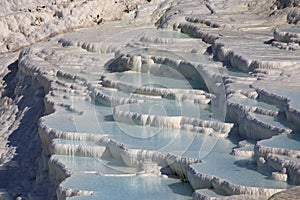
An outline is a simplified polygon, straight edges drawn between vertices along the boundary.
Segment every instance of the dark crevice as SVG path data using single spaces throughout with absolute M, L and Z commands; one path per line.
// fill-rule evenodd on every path
M 14 77 L 16 76 L 18 69 L 18 60 L 16 60 L 16 61 L 12 63 L 7 67 L 10 71 L 7 75 L 3 78 L 5 85 L 3 93 L 3 96 L 5 96 L 12 99 L 15 97 L 14 93 L 14 89 L 16 85 L 16 79 Z
M 1 185 L 2 188 L 6 188 L 10 196 L 14 199 L 20 197 L 23 199 L 28 199 L 29 194 L 34 194 L 37 188 L 39 192 L 43 191 L 46 196 L 48 188 L 43 187 L 47 185 L 47 180 L 43 180 L 44 183 L 42 187 L 36 183 L 39 170 L 39 163 L 42 153 L 42 146 L 38 131 L 38 121 L 44 112 L 44 104 L 43 100 L 45 95 L 45 92 L 43 88 L 33 76 L 27 76 L 18 70 L 18 60 L 8 66 L 10 72 L 3 78 L 5 87 L 3 91 L 3 96 L 11 99 L 13 105 L 17 106 L 18 110 L 15 116 L 15 119 L 8 123 L 14 124 L 8 138 L 8 146 L 11 148 L 15 148 L 15 153 L 12 159 L 3 165 L 5 170 L 1 171 L 0 178 L 6 181 L 6 185 Z

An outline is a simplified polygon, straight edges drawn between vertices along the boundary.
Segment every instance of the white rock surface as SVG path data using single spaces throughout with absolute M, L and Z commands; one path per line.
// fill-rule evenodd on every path
M 101 1 L 86 1 L 82 0 L 78 1 L 66 0 L 52 1 L 30 0 L 23 0 L 19 1 L 5 1 L 1 2 L 1 14 L 0 18 L 1 35 L 2 40 L 0 44 L 0 52 L 3 53 L 17 50 L 23 47 L 48 38 L 57 34 L 65 33 L 78 28 L 94 26 L 102 23 L 105 21 L 111 21 L 121 19 L 124 12 L 129 12 L 135 9 L 138 5 L 146 3 L 146 1 L 113 1 L 109 0 Z
M 257 1 L 243 0 L 238 2 L 234 0 L 186 1 L 152 1 L 144 6 L 149 1 L 71 1 L 67 0 L 46 2 L 36 0 L 0 1 L 0 39 L 1 66 L 0 71 L 0 173 L 0 188 L 6 189 L 1 197 L 9 195 L 13 198 L 36 199 L 65 199 L 72 196 L 94 194 L 93 190 L 69 188 L 64 187 L 62 181 L 76 173 L 75 166 L 69 167 L 53 155 L 82 156 L 122 163 L 118 169 L 131 171 L 137 169 L 131 176 L 142 175 L 161 176 L 162 167 L 170 175 L 176 175 L 184 181 L 189 181 L 193 189 L 214 188 L 238 199 L 254 195 L 265 198 L 283 189 L 264 187 L 252 187 L 233 183 L 216 175 L 199 172 L 190 165 L 197 163 L 205 165 L 193 151 L 188 149 L 169 152 L 168 148 L 155 148 L 151 146 L 135 148 L 112 137 L 118 138 L 116 133 L 105 132 L 108 124 L 122 122 L 129 126 L 133 121 L 136 125 L 162 129 L 171 128 L 189 132 L 196 138 L 198 133 L 220 135 L 226 138 L 253 139 L 254 149 L 240 148 L 237 142 L 233 154 L 246 160 L 245 165 L 256 163 L 257 167 L 276 170 L 269 175 L 275 180 L 300 184 L 299 150 L 264 146 L 258 140 L 268 139 L 280 134 L 294 134 L 299 131 L 300 117 L 299 94 L 300 82 L 299 78 L 298 33 L 279 31 L 289 23 L 299 22 L 298 1 Z M 140 105 L 153 101 L 174 101 L 211 106 L 211 120 L 182 116 L 173 116 L 125 111 L 121 109 L 124 104 Z M 125 75 L 129 69 L 133 73 L 143 73 L 169 80 L 184 78 L 191 86 L 194 80 L 201 86 L 201 90 L 192 87 L 187 89 L 158 87 L 154 84 L 143 86 L 126 81 L 109 79 L 111 74 Z M 233 151 L 231 146 L 225 146 L 219 153 L 228 155 Z M 196 38 L 190 38 L 179 33 L 172 34 L 164 29 L 184 32 Z M 97 127 L 99 121 L 101 117 L 103 127 Z M 207 197 L 194 195 L 194 199 Z M 142 134 L 138 130 L 134 129 L 136 135 Z M 273 35 L 274 26 L 279 26 Z M 91 169 L 105 176 L 97 169 Z M 122 18 L 122 21 L 110 22 Z M 6 53 L 21 50 L 14 53 Z

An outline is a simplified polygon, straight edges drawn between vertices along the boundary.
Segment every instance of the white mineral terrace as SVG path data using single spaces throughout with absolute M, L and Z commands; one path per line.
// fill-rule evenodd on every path
M 226 0 L 190 0 L 114 1 L 72 1 L 64 0 L 46 3 L 36 0 L 22 0 L 22 3 L 2 2 L 0 21 L 1 30 L 0 54 L 0 199 L 179 199 L 271 199 L 295 186 L 300 185 L 300 39 L 300 27 L 296 25 L 300 18 L 300 6 L 294 1 L 268 0 Z

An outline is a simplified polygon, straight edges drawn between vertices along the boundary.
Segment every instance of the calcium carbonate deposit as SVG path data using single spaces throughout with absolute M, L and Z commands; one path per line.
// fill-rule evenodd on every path
M 55 1 L 27 0 L 16 1 L 10 0 L 0 2 L 0 147 L 0 199 L 75 199 L 265 199 L 300 198 L 300 136 L 300 21 L 300 2 L 295 0 L 145 0 L 59 0 Z

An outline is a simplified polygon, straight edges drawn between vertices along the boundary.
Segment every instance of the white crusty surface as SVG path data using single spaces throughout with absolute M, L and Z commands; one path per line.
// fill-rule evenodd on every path
M 296 25 L 299 20 L 299 1 L 262 0 L 211 0 L 207 1 L 159 0 L 152 1 L 98 0 L 68 0 L 52 1 L 28 0 L 14 1 L 0 1 L 0 176 L 0 198 L 27 199 L 61 199 L 81 195 L 97 195 L 97 191 L 90 189 L 77 189 L 67 185 L 73 175 L 88 173 L 103 176 L 113 176 L 95 166 L 86 170 L 66 162 L 62 157 L 86 157 L 108 162 L 117 163 L 116 171 L 121 171 L 120 176 L 144 176 L 165 177 L 161 174 L 178 177 L 183 181 L 188 181 L 195 190 L 193 199 L 214 199 L 218 192 L 236 199 L 250 198 L 265 199 L 286 188 L 286 183 L 300 184 L 300 169 L 299 148 L 295 145 L 290 147 L 272 146 L 272 139 L 279 139 L 294 144 L 300 141 L 290 138 L 289 134 L 300 134 L 300 79 L 299 36 L 300 28 Z M 212 152 L 222 158 L 231 158 L 233 167 L 241 167 L 246 173 L 249 166 L 269 172 L 267 179 L 284 183 L 284 187 L 259 186 L 236 183 L 230 176 L 225 179 L 220 175 L 200 172 L 201 166 L 206 164 L 206 158 Z M 148 103 L 169 101 L 205 107 L 204 111 L 196 116 L 179 115 L 167 112 L 155 113 L 150 108 L 147 112 L 126 110 L 128 105 L 142 107 Z M 175 135 L 166 146 L 139 143 L 133 144 L 126 140 L 127 136 L 134 138 L 145 136 L 139 131 L 127 132 L 126 127 L 131 125 L 180 132 L 182 136 Z M 202 145 L 197 155 L 187 151 L 197 137 L 213 138 L 217 141 Z M 125 132 L 124 141 L 115 139 L 116 135 L 100 129 L 113 122 Z M 126 76 L 146 75 L 157 82 L 146 85 L 142 82 L 127 81 Z M 224 146 L 214 148 L 219 141 L 225 141 Z M 202 87 L 196 89 L 191 86 L 195 82 Z M 212 173 L 219 166 L 210 166 Z M 101 111 L 99 104 L 104 105 Z M 205 191 L 213 188 L 213 192 Z M 100 115 L 103 121 L 97 119 Z

